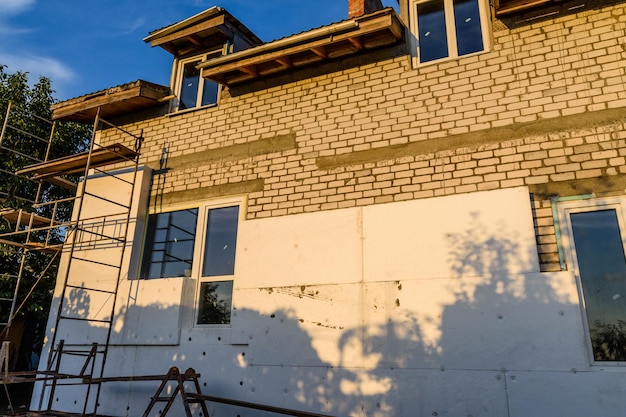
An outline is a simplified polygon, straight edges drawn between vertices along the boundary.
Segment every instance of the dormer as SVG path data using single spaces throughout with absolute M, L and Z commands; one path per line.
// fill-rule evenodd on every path
M 217 105 L 222 87 L 217 82 L 200 78 L 201 71 L 197 67 L 199 63 L 225 55 L 262 44 L 261 40 L 245 26 L 224 9 L 219 7 L 213 7 L 192 17 L 153 32 L 143 40 L 154 47 L 158 45 L 173 55 L 174 59 L 170 84 L 173 93 L 170 110 L 174 112 L 207 106 Z

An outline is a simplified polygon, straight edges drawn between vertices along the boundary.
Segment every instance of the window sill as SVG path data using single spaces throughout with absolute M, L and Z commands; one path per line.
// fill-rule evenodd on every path
M 463 59 L 477 56 L 493 52 L 491 49 L 486 49 L 481 51 L 459 56 L 451 57 L 447 57 L 443 58 L 422 63 L 418 62 L 418 58 L 414 55 L 411 57 L 412 65 L 413 69 L 418 70 L 422 68 L 454 61 L 458 61 Z
M 218 103 L 213 103 L 215 104 L 210 104 L 198 107 L 190 108 L 191 109 L 178 110 L 170 112 L 165 115 L 168 117 L 173 117 L 190 113 L 201 110 L 218 107 Z

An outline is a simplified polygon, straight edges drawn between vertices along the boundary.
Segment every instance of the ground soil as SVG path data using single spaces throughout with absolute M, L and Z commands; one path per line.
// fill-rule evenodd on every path
M 21 384 L 4 385 L 0 386 L 0 416 L 5 416 L 24 415 L 28 410 L 33 387 L 32 384 L 21 383 Z M 12 410 L 9 404 L 14 405 Z M 9 395 L 7 396 L 7 390 Z

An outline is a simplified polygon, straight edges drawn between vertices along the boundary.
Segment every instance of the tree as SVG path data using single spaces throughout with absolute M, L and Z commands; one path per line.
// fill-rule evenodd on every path
M 7 123 L 12 127 L 5 130 L 0 148 L 0 208 L 21 208 L 51 218 L 52 206 L 34 207 L 35 198 L 38 194 L 37 202 L 45 202 L 70 197 L 73 191 L 47 183 L 36 183 L 28 179 L 14 175 L 16 171 L 39 160 L 43 160 L 48 152 L 48 160 L 86 150 L 92 126 L 68 122 L 53 124 L 49 122 L 52 115 L 51 106 L 55 101 L 49 78 L 42 77 L 30 86 L 27 73 L 18 71 L 10 74 L 5 66 L 0 64 L 0 127 L 8 120 L 7 108 L 10 102 L 13 110 Z M 58 266 L 58 254 L 41 251 L 26 251 L 18 246 L 10 244 L 0 244 L 0 297 L 13 298 L 17 275 L 21 277 L 17 303 L 20 308 L 15 318 L 20 324 L 17 337 L 19 349 L 12 365 L 21 370 L 32 368 L 31 357 L 40 353 Z M 71 214 L 71 204 L 66 204 L 56 211 L 55 219 L 68 220 Z M 3 301 L 0 305 L 0 321 L 7 321 L 11 304 Z M 3 219 L 0 223 L 0 233 L 7 233 L 13 225 Z M 53 230 L 53 239 L 62 240 L 62 230 Z M 39 138 L 47 139 L 52 138 L 50 147 Z M 31 240 L 44 239 L 35 233 Z M 10 338 L 15 343 L 16 337 L 14 333 Z M 8 338 L 4 333 L 2 339 Z

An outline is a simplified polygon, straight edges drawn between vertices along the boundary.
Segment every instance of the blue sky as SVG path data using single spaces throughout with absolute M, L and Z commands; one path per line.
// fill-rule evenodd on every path
M 56 99 L 64 100 L 140 79 L 168 85 L 172 60 L 171 55 L 160 48 L 152 48 L 142 40 L 152 31 L 184 19 L 213 6 L 224 7 L 265 42 L 342 20 L 347 18 L 347 0 L 133 0 L 0 0 L 0 64 L 8 66 L 8 72 L 27 71 L 33 82 L 41 75 L 51 78 Z M 383 0 L 383 5 L 397 7 L 397 0 Z

